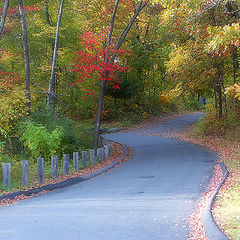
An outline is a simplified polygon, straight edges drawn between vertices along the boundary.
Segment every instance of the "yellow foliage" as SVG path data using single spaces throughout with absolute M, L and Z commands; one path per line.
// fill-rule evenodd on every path
M 0 93 L 0 129 L 4 131 L 4 132 L 11 133 L 13 130 L 18 120 L 25 115 L 27 111 L 26 105 L 27 99 L 26 101 L 25 93 L 24 89 L 20 86 L 17 86 L 12 89 L 6 89 L 5 91 L 1 92 Z
M 226 93 L 230 95 L 231 97 L 236 98 L 239 100 L 240 100 L 240 84 L 236 84 L 238 83 L 234 84 L 235 85 L 231 86 L 226 89 Z
M 171 101 L 175 99 L 181 95 L 183 91 L 183 88 L 182 83 L 178 83 L 174 89 L 164 91 L 160 96 L 160 100 L 164 105 L 168 105 Z
M 35 23 L 38 28 L 39 26 L 40 31 L 38 33 L 32 34 L 36 37 L 41 37 L 47 35 L 49 37 L 54 39 L 56 32 L 56 27 L 54 26 L 50 26 L 43 21 L 40 17 L 38 17 L 34 19 L 34 23 Z

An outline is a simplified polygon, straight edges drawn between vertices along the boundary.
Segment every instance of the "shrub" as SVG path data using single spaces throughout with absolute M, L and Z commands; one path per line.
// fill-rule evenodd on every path
M 21 140 L 26 148 L 30 151 L 31 155 L 35 157 L 35 158 L 39 157 L 43 157 L 47 159 L 52 155 L 54 155 L 60 150 L 64 134 L 63 131 L 64 130 L 60 127 L 56 127 L 54 130 L 50 131 L 44 126 L 40 124 L 38 124 L 32 121 L 28 121 L 24 123 L 23 123 L 20 129 Z
M 5 132 L 6 133 L 11 135 L 15 128 L 20 118 L 22 118 L 27 113 L 25 92 L 21 86 L 17 86 L 13 89 L 10 88 L 4 91 L 0 92 L 1 96 L 0 101 L 0 128 L 4 130 Z
M 226 121 L 224 117 L 222 119 L 218 119 L 217 111 L 214 106 L 215 105 L 211 103 L 206 105 L 205 113 L 205 117 L 198 122 L 195 128 L 195 133 L 205 135 L 222 135 L 226 133 Z
M 71 154 L 72 152 L 85 150 L 91 147 L 92 143 L 93 135 L 91 130 L 93 127 L 92 123 L 84 122 L 80 125 L 78 125 L 73 121 L 62 116 L 55 118 L 52 112 L 45 108 L 41 108 L 34 112 L 31 117 L 31 120 L 21 124 L 19 133 L 23 142 L 25 146 L 34 157 L 39 157 L 39 154 L 47 156 L 49 158 L 52 154 L 56 154 L 60 157 L 63 153 L 67 153 Z M 31 141 L 36 142 L 35 145 L 41 146 L 43 152 L 40 153 L 37 147 L 32 145 Z M 43 142 L 48 140 L 48 144 L 46 146 L 42 146 Z M 34 155 L 30 147 L 35 151 Z M 34 133 L 38 131 L 38 135 Z M 41 138 L 45 140 L 41 141 Z

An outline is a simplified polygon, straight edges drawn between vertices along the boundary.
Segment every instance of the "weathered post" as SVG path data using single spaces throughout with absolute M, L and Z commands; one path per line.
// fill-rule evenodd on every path
M 105 157 L 105 159 L 108 159 L 110 156 L 109 149 L 108 145 L 104 145 Z
M 78 152 L 74 152 L 73 155 L 73 164 L 75 171 L 79 171 L 79 153 Z
M 22 175 L 22 185 L 24 186 L 28 186 L 29 182 L 29 165 L 27 160 L 23 160 L 21 161 Z
M 64 173 L 65 175 L 69 175 L 69 154 L 64 154 L 63 157 L 63 165 Z
M 87 166 L 88 152 L 86 151 L 82 151 L 82 164 L 83 168 L 86 168 Z
M 57 179 L 58 177 L 58 160 L 57 156 L 52 156 L 51 162 L 52 164 L 52 177 L 53 179 Z
M 101 148 L 98 148 L 97 151 L 97 160 L 100 161 L 101 161 Z
M 102 153 L 102 161 L 105 161 L 106 158 L 105 149 L 104 147 L 101 148 L 102 150 L 101 149 Z
M 111 144 L 109 143 L 107 144 L 108 148 L 109 156 L 111 155 Z
M 91 149 L 89 150 L 90 154 L 90 161 L 92 166 L 96 165 L 95 164 L 95 154 L 94 149 Z
M 39 184 L 43 184 L 44 182 L 44 159 L 42 158 L 38 158 L 37 161 L 37 172 L 38 182 Z
M 98 148 L 97 151 L 97 157 L 99 161 L 104 161 L 105 159 L 105 155 L 104 148 Z
M 3 186 L 9 188 L 11 187 L 11 163 L 3 163 L 2 167 L 3 169 Z

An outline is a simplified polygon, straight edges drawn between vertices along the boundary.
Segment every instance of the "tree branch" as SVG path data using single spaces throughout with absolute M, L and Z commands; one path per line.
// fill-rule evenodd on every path
M 4 26 L 6 17 L 7 11 L 9 4 L 9 0 L 5 0 L 5 5 L 4 6 L 3 13 L 0 25 L 0 36 L 1 38 L 3 28 Z

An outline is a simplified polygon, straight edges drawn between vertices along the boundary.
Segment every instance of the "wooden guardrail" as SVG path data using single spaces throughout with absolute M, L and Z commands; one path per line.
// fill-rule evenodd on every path
M 96 157 L 93 148 L 88 151 L 82 151 L 82 167 L 87 168 L 89 164 L 88 163 L 89 161 L 91 166 L 94 166 L 98 160 L 99 161 L 102 162 L 110 157 L 111 149 L 111 145 L 105 141 L 104 146 L 97 149 L 97 153 Z M 3 173 L 3 186 L 9 188 L 11 187 L 11 163 L 2 163 Z M 22 179 L 22 186 L 29 186 L 29 162 L 26 160 L 21 161 Z M 37 177 L 39 185 L 44 183 L 44 158 L 37 158 Z M 59 172 L 59 162 L 57 156 L 51 156 L 52 179 L 58 179 Z M 63 172 L 66 176 L 70 174 L 70 154 L 63 154 Z M 79 172 L 79 160 L 80 162 L 79 152 L 73 152 L 73 167 L 75 171 Z

